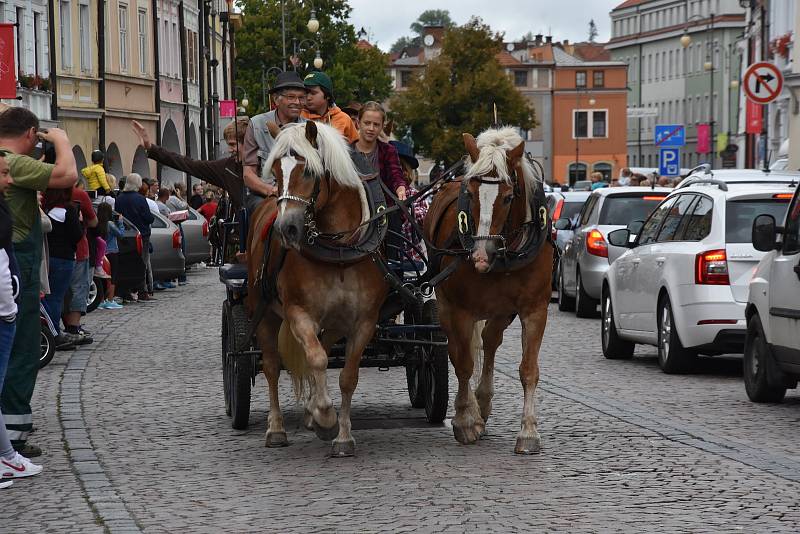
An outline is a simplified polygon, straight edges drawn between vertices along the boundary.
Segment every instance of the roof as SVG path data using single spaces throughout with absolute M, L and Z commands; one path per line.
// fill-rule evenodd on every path
M 373 48 L 373 45 L 367 41 L 363 39 L 361 39 L 356 43 L 356 47 L 360 49 L 369 49 Z
M 626 0 L 612 9 L 612 12 L 615 11 L 644 4 L 653 0 Z
M 711 170 L 709 174 L 705 174 L 703 170 L 699 170 L 692 173 L 686 178 L 707 178 L 721 181 L 727 184 L 796 184 L 800 183 L 800 172 L 792 171 L 766 171 L 759 169 L 720 169 L 718 170 Z
M 625 195 L 635 193 L 640 193 L 644 195 L 647 195 L 651 193 L 669 193 L 674 189 L 666 187 L 660 187 L 656 186 L 655 188 L 647 186 L 646 187 L 640 186 L 625 186 L 621 187 L 605 187 L 596 189 L 590 192 L 593 194 L 600 196 L 608 196 Z
M 504 67 L 525 66 L 525 63 L 521 62 L 507 51 L 501 51 L 495 56 L 500 65 Z
M 553 47 L 552 51 L 556 65 L 563 66 L 578 66 L 583 65 L 584 61 L 569 54 L 560 48 L 558 47 Z
M 605 48 L 605 43 L 600 43 L 582 42 L 582 43 L 573 43 L 573 55 L 574 55 L 585 61 L 611 61 L 611 52 Z

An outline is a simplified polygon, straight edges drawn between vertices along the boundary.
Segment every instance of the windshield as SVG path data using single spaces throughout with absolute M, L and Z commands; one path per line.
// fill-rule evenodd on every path
M 584 203 L 583 201 L 579 202 L 565 202 L 563 206 L 560 214 L 560 218 L 566 218 L 572 221 L 575 216 L 579 213 Z
M 758 215 L 765 214 L 773 216 L 778 225 L 782 224 L 790 199 L 777 199 L 769 198 L 764 199 L 728 201 L 726 211 L 726 243 L 750 243 L 752 239 L 752 227 L 753 221 Z
M 666 194 L 652 193 L 654 194 L 642 194 L 611 196 L 607 197 L 602 207 L 598 224 L 603 225 L 614 225 L 627 226 L 629 223 L 637 220 L 644 221 L 666 196 Z

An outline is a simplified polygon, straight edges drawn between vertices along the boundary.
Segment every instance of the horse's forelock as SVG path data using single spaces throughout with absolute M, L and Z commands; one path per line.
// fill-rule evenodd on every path
M 479 158 L 473 163 L 467 157 L 467 167 L 466 178 L 487 175 L 494 170 L 499 178 L 511 184 L 511 173 L 507 163 L 507 151 L 515 148 L 524 141 L 515 127 L 504 127 L 502 128 L 493 128 L 483 131 L 477 138 L 477 146 L 479 150 Z M 527 194 L 532 195 L 535 191 L 537 180 L 532 164 L 526 157 L 522 157 L 520 163 Z

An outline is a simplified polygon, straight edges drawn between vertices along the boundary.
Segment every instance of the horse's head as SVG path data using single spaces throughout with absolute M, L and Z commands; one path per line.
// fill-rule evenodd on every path
M 299 250 L 304 240 L 309 239 L 310 233 L 316 231 L 315 214 L 324 209 L 334 196 L 332 189 L 340 185 L 347 187 L 361 187 L 360 180 L 351 160 L 346 143 L 336 130 L 326 125 L 309 121 L 302 124 L 290 125 L 279 131 L 274 123 L 267 124 L 276 142 L 265 165 L 266 171 L 275 177 L 278 193 L 278 210 L 275 226 L 284 247 Z M 362 213 L 366 201 L 362 190 Z
M 506 246 L 503 231 L 511 214 L 514 197 L 524 191 L 523 182 L 522 160 L 524 152 L 524 141 L 510 148 L 504 147 L 498 143 L 483 146 L 479 149 L 479 144 L 472 135 L 465 133 L 463 137 L 471 163 L 464 179 L 469 181 L 466 187 L 471 200 L 472 218 L 476 223 L 473 229 L 471 259 L 478 273 L 485 273 L 490 270 L 498 252 Z

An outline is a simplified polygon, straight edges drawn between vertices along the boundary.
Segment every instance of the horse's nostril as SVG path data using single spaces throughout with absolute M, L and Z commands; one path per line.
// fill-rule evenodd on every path
M 298 230 L 296 226 L 294 225 L 289 225 L 285 230 L 286 236 L 290 239 L 296 239 L 298 236 Z

